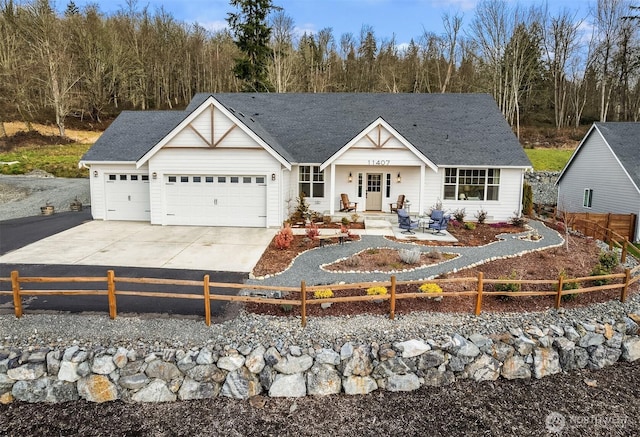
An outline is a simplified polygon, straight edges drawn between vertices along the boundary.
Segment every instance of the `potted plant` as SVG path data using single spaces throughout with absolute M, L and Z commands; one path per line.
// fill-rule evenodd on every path
M 42 215 L 50 215 L 54 214 L 54 207 L 48 200 L 45 205 L 40 207 Z
M 320 290 L 316 290 L 314 293 L 314 298 L 317 299 L 326 299 L 331 298 L 335 295 L 331 289 L 322 289 Z M 322 309 L 328 309 L 333 304 L 330 302 L 320 303 Z
M 425 297 L 430 299 L 432 298 L 436 301 L 441 301 L 443 297 L 436 294 L 444 292 L 438 284 L 434 283 L 423 283 L 419 288 L 419 292 L 425 293 Z
M 74 200 L 72 201 L 70 205 L 70 209 L 71 211 L 75 211 L 77 212 L 82 211 L 83 206 L 81 201 L 76 196 Z

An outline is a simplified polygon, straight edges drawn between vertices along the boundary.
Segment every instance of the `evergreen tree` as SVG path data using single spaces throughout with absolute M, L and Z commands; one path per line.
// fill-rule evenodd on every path
M 271 29 L 267 24 L 266 17 L 272 11 L 282 9 L 273 5 L 271 0 L 231 0 L 229 4 L 241 10 L 236 13 L 229 13 L 227 20 L 231 29 L 235 36 L 235 43 L 244 55 L 235 60 L 234 73 L 236 77 L 244 81 L 244 87 L 245 91 L 261 92 L 272 91 L 273 88 L 268 79 L 268 72 L 267 68 L 272 54 L 269 44 L 271 35 Z

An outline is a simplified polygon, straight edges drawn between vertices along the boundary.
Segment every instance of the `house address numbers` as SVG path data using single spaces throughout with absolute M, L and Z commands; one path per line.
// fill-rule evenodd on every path
M 383 166 L 387 166 L 391 164 L 391 160 L 368 160 L 367 163 L 369 165 Z

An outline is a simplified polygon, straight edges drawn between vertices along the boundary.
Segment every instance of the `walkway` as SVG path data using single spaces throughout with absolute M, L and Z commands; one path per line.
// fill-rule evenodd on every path
M 392 274 L 399 280 L 425 280 L 443 274 L 474 266 L 495 259 L 506 258 L 562 245 L 564 241 L 560 234 L 537 221 L 530 221 L 529 226 L 538 232 L 542 238 L 536 241 L 524 240 L 517 237 L 531 233 L 527 231 L 517 234 L 500 234 L 500 240 L 481 247 L 427 246 L 391 241 L 381 236 L 373 235 L 362 235 L 360 240 L 342 245 L 337 244 L 309 250 L 301 254 L 296 258 L 291 267 L 281 274 L 262 279 L 249 279 L 249 284 L 284 286 L 298 286 L 303 279 L 309 285 L 326 285 L 344 282 L 348 283 L 376 281 L 388 281 Z M 368 248 L 416 248 L 426 253 L 434 250 L 461 255 L 453 259 L 411 271 L 392 273 L 382 272 L 358 273 L 338 273 L 324 271 L 318 266 L 346 258 Z

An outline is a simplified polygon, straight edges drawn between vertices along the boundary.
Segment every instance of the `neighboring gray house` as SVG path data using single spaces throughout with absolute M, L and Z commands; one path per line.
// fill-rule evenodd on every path
M 574 212 L 612 213 L 621 214 L 640 214 L 640 123 L 626 122 L 596 122 L 589 130 L 560 174 L 556 183 L 558 187 L 558 209 Z M 633 239 L 638 242 L 640 235 L 637 223 Z
M 506 221 L 521 209 L 523 175 L 531 164 L 491 96 L 483 94 L 355 94 L 350 93 L 308 94 L 235 93 L 231 94 L 197 94 L 184 111 L 124 111 L 81 159 L 81 164 L 90 168 L 92 214 L 96 220 L 140 220 L 162 225 L 187 225 L 277 227 L 287 218 L 300 192 L 305 192 L 312 210 L 330 214 L 340 210 L 340 193 L 347 193 L 351 202 L 358 202 L 357 211 L 389 211 L 389 205 L 402 193 L 411 201 L 411 213 L 426 211 L 439 200 L 450 210 L 464 207 L 471 218 L 482 207 L 493 221 Z

